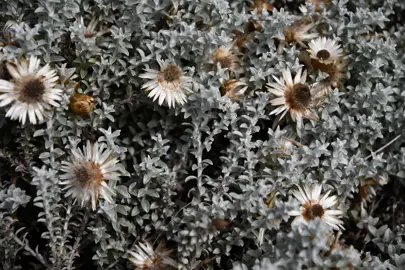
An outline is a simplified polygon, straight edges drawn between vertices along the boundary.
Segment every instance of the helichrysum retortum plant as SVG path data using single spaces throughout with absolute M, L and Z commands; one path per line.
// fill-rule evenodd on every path
M 404 142 L 405 108 L 405 2 L 392 0 L 265 1 L 223 0 L 77 0 L 33 1 L 12 0 L 0 2 L 0 179 L 0 269 L 383 269 L 405 269 L 405 199 L 405 146 Z

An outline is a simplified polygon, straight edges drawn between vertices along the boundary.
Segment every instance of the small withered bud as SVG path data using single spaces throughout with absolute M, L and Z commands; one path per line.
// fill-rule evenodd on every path
M 77 115 L 84 116 L 88 115 L 90 112 L 94 110 L 95 100 L 94 98 L 86 94 L 74 93 L 70 98 L 70 100 L 69 107 L 72 112 Z
M 221 230 L 219 231 L 227 229 L 230 226 L 231 222 L 229 220 L 225 219 L 217 219 L 217 218 L 212 220 L 212 224 L 215 228 L 217 230 Z

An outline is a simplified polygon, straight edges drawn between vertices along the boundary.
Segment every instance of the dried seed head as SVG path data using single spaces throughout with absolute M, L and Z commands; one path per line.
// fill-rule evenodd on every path
M 89 30 L 85 30 L 84 32 L 84 36 L 87 38 L 91 38 L 97 35 L 96 34 L 96 33 L 88 31 Z
M 14 40 L 15 36 L 15 28 L 14 28 L 17 24 L 17 22 L 13 21 L 7 21 L 6 24 L 5 24 L 2 32 L 3 36 L 3 41 L 1 44 L 1 45 L 6 46 L 13 46 L 20 47 L 19 43 L 18 42 Z
M 340 91 L 344 91 L 343 80 L 347 78 L 347 63 L 343 60 L 335 61 L 329 64 L 322 63 L 315 59 L 311 59 L 311 67 L 316 70 L 319 70 L 328 74 L 328 77 L 322 80 L 315 86 L 313 91 L 314 99 L 321 98 L 327 96 L 332 92 L 334 88 L 338 88 Z
M 224 56 L 226 57 L 219 58 L 217 59 L 217 63 L 218 63 L 222 66 L 220 67 L 226 68 L 230 68 L 233 62 L 232 58 L 229 56 Z

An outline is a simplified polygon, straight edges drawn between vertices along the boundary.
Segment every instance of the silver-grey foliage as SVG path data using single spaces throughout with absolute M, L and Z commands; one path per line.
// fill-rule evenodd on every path
M 233 0 L 0 0 L 0 26 L 12 20 L 13 26 L 8 30 L 13 42 L 8 44 L 3 32 L 2 69 L 5 61 L 35 55 L 59 72 L 58 88 L 63 90 L 61 106 L 52 110 L 45 122 L 39 125 L 22 125 L 5 117 L 6 108 L 0 108 L 0 259 L 3 269 L 91 269 L 133 269 L 127 254 L 139 241 L 147 240 L 156 245 L 162 241 L 170 250 L 180 269 L 400 269 L 405 269 L 405 201 L 403 197 L 405 189 L 405 2 L 393 0 L 333 0 L 325 9 L 317 10 L 307 3 L 305 15 L 315 15 L 315 31 L 321 30 L 322 35 L 337 40 L 343 47 L 349 70 L 342 89 L 334 88 L 330 95 L 316 111 L 320 121 L 305 120 L 301 131 L 291 119 L 278 122 L 278 117 L 270 115 L 272 94 L 266 90 L 266 84 L 281 76 L 284 67 L 296 71 L 301 67 L 299 45 L 286 45 L 283 51 L 277 51 L 284 28 L 303 15 L 295 1 L 267 1 L 274 4 L 272 11 L 259 13 L 249 6 L 255 1 Z M 69 157 L 71 149 L 81 148 L 87 140 L 105 142 L 124 165 L 127 172 L 118 183 L 109 183 L 116 192 L 115 205 L 100 200 L 96 211 L 76 205 L 60 186 L 61 163 Z M 178 63 L 192 78 L 192 92 L 185 105 L 170 109 L 153 102 L 141 88 L 145 81 L 138 76 L 147 68 L 158 69 L 157 56 Z M 343 211 L 344 231 L 334 234 L 319 220 L 293 227 L 288 212 L 300 206 L 290 193 L 297 187 L 321 182 L 326 193 L 329 189 L 338 199 L 338 207 Z M 229 71 L 221 69 L 206 70 L 211 54 L 217 47 L 230 45 L 235 39 L 236 33 L 242 33 L 247 39 L 240 57 L 248 89 L 242 100 L 234 101 L 220 94 L 220 79 L 230 79 Z M 95 110 L 87 117 L 78 116 L 69 111 L 69 98 L 76 90 L 96 98 Z M 92 19 L 97 20 L 94 36 L 84 35 L 85 28 Z M 359 202 L 359 196 L 369 185 L 377 194 Z M 245 26 L 250 22 L 259 23 L 261 28 L 248 33 Z M 326 78 L 324 74 L 314 72 L 309 79 L 313 82 Z

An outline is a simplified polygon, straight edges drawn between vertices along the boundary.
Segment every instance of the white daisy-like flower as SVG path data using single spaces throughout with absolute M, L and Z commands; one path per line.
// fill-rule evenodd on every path
M 87 140 L 87 145 L 83 147 L 83 151 L 80 149 L 72 149 L 70 161 L 62 161 L 62 165 L 61 170 L 65 173 L 59 177 L 63 180 L 60 185 L 65 185 L 64 190 L 67 190 L 65 197 L 72 196 L 75 200 L 79 202 L 82 207 L 91 202 L 92 208 L 94 211 L 100 194 L 108 203 L 113 203 L 113 196 L 115 196 L 115 191 L 106 183 L 109 181 L 118 181 L 121 174 L 124 170 L 117 157 L 112 156 L 112 149 L 106 149 L 106 144 L 97 142 L 93 145 Z
M 7 110 L 6 116 L 14 120 L 18 118 L 21 123 L 25 124 L 28 115 L 29 123 L 36 124 L 44 120 L 45 110 L 50 109 L 51 106 L 58 107 L 61 99 L 62 90 L 54 88 L 58 79 L 55 71 L 50 69 L 48 64 L 40 68 L 40 60 L 32 55 L 28 62 L 24 60 L 14 65 L 10 63 L 6 64 L 7 70 L 12 77 L 13 81 L 0 80 L 0 108 L 12 103 L 11 107 Z
M 310 86 L 306 84 L 307 71 L 302 72 L 302 69 L 299 70 L 293 80 L 289 68 L 282 70 L 283 77 L 279 79 L 273 76 L 276 82 L 276 83 L 268 83 L 268 90 L 278 97 L 269 102 L 274 106 L 279 106 L 271 112 L 270 115 L 276 115 L 283 113 L 280 118 L 281 120 L 287 112 L 289 112 L 293 121 L 296 121 L 299 129 L 301 129 L 303 120 L 304 117 L 315 121 L 319 119 L 316 114 L 312 112 L 310 108 L 312 103 L 312 90 Z
M 298 186 L 298 190 L 293 191 L 293 195 L 300 201 L 301 205 L 299 210 L 288 211 L 289 216 L 296 216 L 293 222 L 294 225 L 301 222 L 305 222 L 307 223 L 316 218 L 319 218 L 327 224 L 334 229 L 338 230 L 343 229 L 343 223 L 340 219 L 343 213 L 341 210 L 328 209 L 337 204 L 337 196 L 329 196 L 331 191 L 328 191 L 325 195 L 321 196 L 322 185 L 317 184 L 311 187 L 305 186 L 304 189 Z
M 172 259 L 170 257 L 171 250 L 164 248 L 161 244 L 154 250 L 152 246 L 149 242 L 140 243 L 135 246 L 135 250 L 127 252 L 132 256 L 128 259 L 136 266 L 135 270 L 160 270 L 169 269 L 177 266 L 176 262 Z
M 138 76 L 141 78 L 149 79 L 149 81 L 142 85 L 142 89 L 146 89 L 146 91 L 150 91 L 147 97 L 153 98 L 154 101 L 158 99 L 159 105 L 162 105 L 164 101 L 168 104 L 169 108 L 175 107 L 176 103 L 182 105 L 187 102 L 187 97 L 186 92 L 192 92 L 190 85 L 192 79 L 188 76 L 185 76 L 181 68 L 177 65 L 170 62 L 166 60 L 157 59 L 160 67 L 160 71 L 152 69 L 145 69 L 145 73 Z
M 340 47 L 340 46 L 335 40 L 324 37 L 320 37 L 318 38 L 310 41 L 308 45 L 309 47 L 308 51 L 310 54 L 311 58 L 315 59 L 320 62 L 325 64 L 329 64 L 339 59 L 342 55 L 343 50 Z

